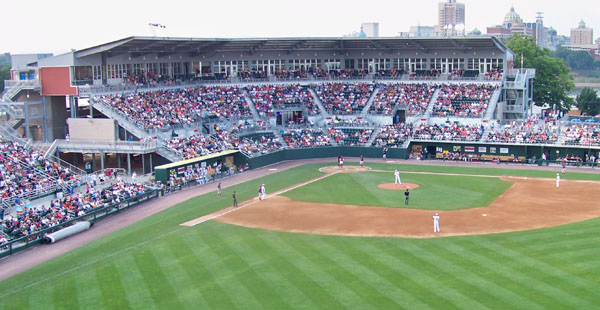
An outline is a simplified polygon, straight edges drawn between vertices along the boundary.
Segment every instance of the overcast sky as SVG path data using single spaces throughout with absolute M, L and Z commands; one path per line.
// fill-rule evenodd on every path
M 148 23 L 160 23 L 167 27 L 157 32 L 157 36 L 182 37 L 306 37 L 340 36 L 359 30 L 361 22 L 380 22 L 380 36 L 395 36 L 399 32 L 405 32 L 413 25 L 433 25 L 437 23 L 437 0 L 326 0 L 277 1 L 273 0 L 203 0 L 197 1 L 163 0 L 130 1 L 126 0 L 80 1 L 57 0 L 47 1 L 3 1 L 0 22 L 0 53 L 8 52 L 13 53 L 66 52 L 72 48 L 80 49 L 135 35 L 152 36 Z M 537 10 L 544 12 L 544 24 L 556 28 L 559 34 L 568 36 L 571 28 L 575 28 L 581 19 L 596 30 L 593 39 L 600 37 L 600 3 L 596 0 L 553 1 L 549 0 L 498 0 L 492 1 L 458 0 L 466 5 L 466 30 L 478 28 L 485 34 L 487 26 L 501 24 L 505 15 L 513 5 L 525 22 L 534 22 Z

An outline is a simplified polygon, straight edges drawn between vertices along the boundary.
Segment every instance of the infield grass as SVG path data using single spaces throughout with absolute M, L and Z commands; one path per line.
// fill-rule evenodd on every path
M 597 309 L 600 302 L 600 241 L 600 219 L 539 230 L 489 235 L 422 239 L 338 237 L 276 232 L 239 227 L 211 221 L 192 227 L 183 227 L 179 224 L 230 205 L 231 190 L 236 189 L 241 200 L 254 197 L 258 183 L 265 183 L 269 192 L 322 175 L 315 169 L 321 165 L 306 165 L 225 189 L 223 198 L 217 200 L 215 192 L 199 196 L 72 251 L 0 283 L 0 309 L 455 309 Z
M 436 210 L 452 210 L 487 206 L 513 184 L 498 178 L 448 175 L 429 175 L 409 173 L 404 173 L 400 176 L 403 182 L 419 184 L 419 188 L 411 190 L 409 206 L 404 204 L 404 191 L 392 190 L 378 188 L 378 184 L 389 183 L 395 178 L 392 172 L 364 172 L 360 173 L 346 173 L 336 174 L 285 193 L 281 195 L 296 201 L 370 206 L 393 207 Z

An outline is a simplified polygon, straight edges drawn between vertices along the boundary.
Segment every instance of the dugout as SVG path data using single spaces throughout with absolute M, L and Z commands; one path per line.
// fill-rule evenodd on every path
M 163 184 L 167 184 L 170 176 L 182 177 L 187 169 L 196 169 L 200 167 L 212 167 L 221 162 L 222 166 L 228 168 L 233 167 L 234 171 L 237 171 L 236 166 L 245 163 L 246 161 L 240 159 L 244 156 L 237 150 L 229 150 L 195 158 L 176 162 L 155 167 L 155 179 Z M 226 168 L 223 168 L 222 172 L 224 172 Z

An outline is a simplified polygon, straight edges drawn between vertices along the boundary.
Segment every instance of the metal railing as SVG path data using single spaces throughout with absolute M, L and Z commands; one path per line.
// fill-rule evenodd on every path
M 13 254 L 39 244 L 42 242 L 42 239 L 46 234 L 54 232 L 80 221 L 86 221 L 95 222 L 105 217 L 122 211 L 138 205 L 146 201 L 159 197 L 159 190 L 153 189 L 142 194 L 124 200 L 118 203 L 89 211 L 86 215 L 79 216 L 55 226 L 47 228 L 17 239 L 11 240 L 10 242 L 0 245 L 0 258 Z

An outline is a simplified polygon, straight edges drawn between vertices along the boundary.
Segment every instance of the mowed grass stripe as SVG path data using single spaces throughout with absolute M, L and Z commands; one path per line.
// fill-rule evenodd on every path
M 214 225 L 207 225 L 206 228 L 208 234 L 213 241 L 213 251 L 222 259 L 225 264 L 229 264 L 236 270 L 236 277 L 231 280 L 236 280 L 242 283 L 260 304 L 262 309 L 269 309 L 286 308 L 290 307 L 280 294 L 276 293 L 276 290 L 273 285 L 265 281 L 261 275 L 256 269 L 261 266 L 255 265 L 250 265 L 246 259 L 240 256 L 238 252 L 234 249 L 235 245 L 231 245 L 226 237 L 221 236 L 218 229 L 215 229 Z M 226 230 L 225 233 L 233 233 Z
M 303 307 L 311 309 L 321 308 L 332 309 L 341 309 L 345 307 L 335 296 L 328 294 L 324 286 L 320 283 L 316 281 L 303 270 L 294 264 L 295 259 L 284 255 L 278 246 L 273 246 L 273 244 L 278 244 L 273 242 L 273 233 L 262 231 L 256 231 L 253 237 L 247 244 L 252 248 L 254 252 L 261 254 L 269 263 L 276 270 L 282 275 L 285 280 L 290 282 L 297 290 L 301 292 L 306 300 L 311 302 L 305 304 L 302 302 L 295 303 L 298 305 L 303 304 Z
M 201 308 L 206 308 L 206 304 L 201 295 L 194 286 L 194 282 L 188 275 L 180 264 L 176 256 L 171 250 L 170 243 L 174 240 L 170 239 L 163 239 L 152 245 L 150 249 L 154 258 L 156 259 L 158 265 L 162 267 L 165 278 L 170 286 L 177 295 L 178 300 L 181 302 L 183 309 Z
M 232 303 L 230 294 L 218 283 L 210 272 L 208 272 L 205 262 L 201 260 L 202 256 L 198 257 L 201 253 L 194 253 L 189 243 L 189 237 L 187 238 L 177 238 L 167 243 L 171 251 L 175 256 L 179 265 L 193 282 L 192 288 L 194 288 L 198 295 L 202 297 L 206 304 L 199 304 L 197 308 L 212 309 L 216 309 L 220 307 L 226 309 L 232 309 L 236 306 Z M 195 246 L 199 246 L 197 240 L 195 240 Z
M 98 281 L 102 295 L 103 309 L 132 309 L 125 294 L 125 290 L 118 271 L 112 261 L 97 263 L 94 267 L 96 274 L 96 278 Z
M 563 298 L 561 290 L 556 289 L 550 284 L 546 283 L 544 279 L 540 279 L 539 274 L 531 270 L 528 265 L 525 265 L 518 261 L 514 261 L 492 250 L 484 248 L 481 244 L 489 241 L 464 239 L 460 246 L 464 250 L 469 249 L 470 259 L 478 261 L 482 264 L 489 264 L 491 270 L 495 270 L 497 274 L 505 275 L 513 280 L 512 285 L 517 289 L 528 293 L 530 299 L 534 299 L 538 304 L 546 305 L 550 308 L 567 308 L 568 306 Z
M 299 251 L 303 251 L 308 258 L 316 264 L 323 265 L 326 269 L 328 273 L 340 282 L 345 283 L 345 287 L 351 290 L 357 297 L 361 299 L 364 306 L 359 307 L 365 309 L 385 309 L 382 304 L 392 305 L 394 306 L 386 309 L 398 309 L 400 306 L 386 296 L 382 294 L 365 281 L 365 274 L 356 270 L 358 266 L 353 265 L 349 268 L 347 263 L 343 263 L 343 257 L 335 255 L 327 250 L 327 245 L 322 242 L 322 238 L 318 238 L 307 240 L 299 237 L 294 243 L 288 243 Z
M 594 234 L 598 233 L 598 226 L 600 222 L 599 218 L 576 223 L 576 225 L 568 224 L 540 229 L 493 235 L 489 237 L 495 240 L 500 239 L 522 244 L 527 247 L 538 246 L 538 245 L 543 246 L 547 241 L 552 242 L 569 238 L 577 239 L 578 235 L 587 234 Z
M 119 263 L 116 266 L 121 279 L 126 297 L 132 309 L 157 309 L 157 306 L 154 302 L 149 287 L 144 284 L 144 279 L 134 260 L 131 252 L 121 255 L 114 261 Z
M 557 305 L 556 301 L 553 296 L 547 294 L 543 289 L 535 285 L 527 285 L 528 279 L 518 270 L 505 266 L 505 262 L 501 258 L 495 257 L 487 257 L 480 254 L 481 250 L 472 244 L 466 243 L 462 238 L 460 242 L 456 241 L 450 242 L 444 246 L 444 249 L 458 257 L 462 258 L 463 264 L 471 269 L 479 269 L 481 277 L 486 277 L 493 283 L 494 287 L 498 286 L 516 295 L 513 300 L 528 306 L 517 306 L 516 309 L 529 308 L 527 309 L 544 308 L 551 308 Z
M 353 250 L 353 259 L 359 263 L 369 267 L 374 272 L 380 274 L 382 278 L 387 280 L 393 286 L 390 290 L 389 294 L 394 296 L 403 307 L 409 309 L 435 309 L 440 308 L 443 304 L 446 309 L 453 309 L 455 306 L 435 291 L 429 290 L 432 288 L 421 284 L 422 280 L 427 276 L 421 278 L 414 273 L 410 266 L 406 266 L 393 255 L 389 255 L 373 245 L 377 244 L 381 245 L 383 241 L 379 239 L 361 240 L 360 245 L 355 246 Z M 419 280 L 415 281 L 418 276 Z M 420 272 L 416 271 L 417 275 Z
M 46 286 L 44 287 L 40 287 L 32 291 L 26 293 L 28 294 L 23 294 L 22 298 L 29 300 L 27 306 L 13 305 L 15 307 L 1 307 L 0 309 L 20 309 L 18 310 L 30 309 L 34 310 L 38 309 L 42 309 L 53 310 L 55 309 L 52 297 L 54 287 L 50 286 Z M 80 309 L 86 309 L 80 306 Z
M 504 245 L 498 242 L 485 244 L 489 247 L 504 250 L 507 255 L 515 255 L 519 256 L 522 262 L 531 266 L 539 271 L 557 279 L 561 282 L 566 283 L 565 290 L 576 296 L 578 296 L 587 300 L 600 297 L 600 291 L 593 286 L 596 284 L 588 280 L 575 274 L 571 273 L 563 268 L 568 267 L 569 263 L 570 262 L 560 261 L 555 265 L 553 265 L 543 257 L 538 258 L 533 256 L 527 251 L 519 247 L 512 245 Z
M 480 242 L 481 248 L 490 250 L 491 256 L 504 259 L 504 264 L 511 264 L 520 268 L 515 275 L 519 274 L 523 276 L 522 281 L 538 287 L 543 290 L 549 295 L 555 297 L 556 301 L 568 307 L 590 307 L 589 302 L 578 296 L 578 293 L 573 294 L 573 292 L 565 282 L 557 278 L 555 274 L 546 269 L 539 266 L 540 262 L 536 260 L 529 259 L 518 253 L 517 253 L 506 247 L 495 244 L 495 242 Z
M 163 267 L 159 264 L 149 248 L 141 248 L 143 249 L 134 250 L 131 254 L 137 267 L 143 277 L 143 281 L 137 285 L 144 285 L 149 289 L 154 303 L 158 309 L 184 309 L 183 304 L 180 302 L 178 294 L 170 284 L 165 275 Z M 168 296 L 170 298 L 164 298 Z
M 102 303 L 102 299 L 96 274 L 93 268 L 90 268 L 85 271 L 78 274 L 76 278 L 76 288 L 78 291 L 78 302 L 81 309 L 98 309 Z
M 402 248 L 403 252 L 402 259 L 408 264 L 428 275 L 432 281 L 430 290 L 437 290 L 447 299 L 454 304 L 459 305 L 460 308 L 481 309 L 489 309 L 481 300 L 480 292 L 476 288 L 469 284 L 462 281 L 455 275 L 448 273 L 441 268 L 443 262 L 440 260 L 436 263 L 428 263 L 423 253 L 419 253 L 420 249 L 416 245 L 417 242 L 405 243 Z M 463 292 L 459 289 L 455 289 L 454 287 L 462 288 L 468 286 L 468 292 Z M 461 285 L 454 285 L 456 283 Z M 473 293 L 478 292 L 477 294 Z
M 53 305 L 55 309 L 60 310 L 75 310 L 80 309 L 78 297 L 78 291 L 76 286 L 74 277 L 67 277 L 62 281 L 56 283 L 52 286 L 53 290 L 52 294 L 53 300 Z M 44 304 L 39 308 L 44 308 L 47 306 Z
M 261 231 L 250 229 L 244 234 L 227 234 L 227 236 L 221 235 L 222 239 L 232 247 L 239 257 L 243 259 L 248 266 L 252 266 L 253 271 L 268 285 L 264 289 L 280 296 L 285 305 L 305 304 L 308 308 L 316 308 L 318 304 L 312 304 L 309 296 L 304 294 L 289 278 L 293 276 L 288 274 L 286 270 L 282 270 L 273 265 L 273 261 L 281 260 L 281 257 L 274 257 L 274 253 L 268 251 L 264 248 L 259 248 L 253 243 L 257 239 L 261 239 L 256 235 Z M 289 307 L 282 304 L 278 307 Z M 221 228 L 216 231 L 224 231 Z
M 277 249 L 281 255 L 297 269 L 303 272 L 315 282 L 322 286 L 323 291 L 317 295 L 320 299 L 322 295 L 333 297 L 342 304 L 341 309 L 355 308 L 360 309 L 368 308 L 368 304 L 354 292 L 351 288 L 347 287 L 346 279 L 336 277 L 336 274 L 332 274 L 328 265 L 324 264 L 314 257 L 307 254 L 308 250 L 303 246 L 308 246 L 313 251 L 319 251 L 313 248 L 310 238 L 314 236 L 304 236 L 293 234 L 272 233 L 271 239 L 278 245 Z M 310 239 L 302 243 L 300 239 Z
M 456 249 L 455 243 L 460 243 L 460 239 L 447 239 L 442 242 L 435 242 L 438 244 L 429 244 L 415 243 L 423 254 L 424 259 L 434 264 L 439 264 L 440 258 L 444 260 L 444 271 L 453 275 L 459 275 L 460 282 L 464 282 L 469 285 L 460 285 L 465 289 L 472 292 L 470 295 L 478 291 L 478 295 L 482 295 L 484 304 L 498 306 L 504 309 L 518 309 L 524 307 L 528 309 L 543 309 L 542 306 L 526 298 L 526 296 L 516 292 L 508 290 L 504 285 L 510 282 L 507 278 L 495 273 L 487 267 L 476 263 L 470 259 L 468 255 L 450 250 L 450 248 Z M 492 276 L 485 276 L 485 275 L 495 274 Z M 486 294 L 492 298 L 486 298 Z
M 349 244 L 340 239 L 331 237 L 318 240 L 324 250 L 331 256 L 337 258 L 337 262 L 339 266 L 353 273 L 355 277 L 360 278 L 362 282 L 375 292 L 373 297 L 378 298 L 370 302 L 378 308 L 383 309 L 391 309 L 401 307 L 403 301 L 393 294 L 397 289 L 394 279 L 377 268 L 372 260 L 368 259 L 369 255 L 358 255 L 357 244 Z
M 192 244 L 191 249 L 196 257 L 200 260 L 217 284 L 224 288 L 229 295 L 229 298 L 236 308 L 259 309 L 263 307 L 252 292 L 248 286 L 253 285 L 244 279 L 238 279 L 239 275 L 242 271 L 238 267 L 238 265 L 233 263 L 229 255 L 221 250 L 215 250 L 223 245 L 215 241 L 206 226 L 215 224 L 211 222 L 207 222 L 195 230 L 195 235 L 198 241 L 198 246 L 194 248 L 193 243 L 187 240 L 188 243 Z
M 365 249 L 377 256 L 382 257 L 382 262 L 388 261 L 387 266 L 392 269 L 403 275 L 406 280 L 399 282 L 408 290 L 423 301 L 432 305 L 434 309 L 463 309 L 463 302 L 459 299 L 454 298 L 449 294 L 454 294 L 455 290 L 444 285 L 440 285 L 440 281 L 437 274 L 433 274 L 427 270 L 421 268 L 421 262 L 414 257 L 404 255 L 407 251 L 404 244 L 407 240 L 397 239 L 392 240 L 380 239 L 380 242 L 371 242 L 363 246 Z

